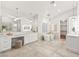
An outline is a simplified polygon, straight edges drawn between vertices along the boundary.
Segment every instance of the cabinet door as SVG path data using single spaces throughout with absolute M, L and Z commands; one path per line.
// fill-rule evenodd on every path
M 67 47 L 72 48 L 74 47 L 72 46 L 76 45 L 74 43 L 74 39 L 73 38 L 68 36 L 67 38 L 67 42 L 65 43 L 67 43 Z
M 11 40 L 4 37 L 3 36 L 0 40 L 0 46 L 1 44 L 0 51 L 1 52 L 11 48 Z
M 74 37 L 70 38 L 72 39 L 71 43 L 72 41 L 72 48 L 74 48 L 78 50 L 79 50 L 79 38 L 78 40 L 79 37 Z
M 35 41 L 39 38 L 37 38 L 37 33 L 26 33 L 25 36 L 24 41 L 24 45 L 31 42 Z
M 30 42 L 36 41 L 38 39 L 37 36 L 38 38 L 37 34 L 38 33 L 31 33 L 30 36 Z
M 30 42 L 30 37 L 31 39 L 30 34 L 31 33 L 26 33 L 24 37 L 24 45 Z
M 0 38 L 0 52 L 4 51 L 3 50 L 4 45 L 3 44 L 2 38 Z
M 6 49 L 10 49 L 11 47 L 11 39 L 7 38 L 8 39 L 4 38 L 3 40 L 4 40 L 3 44 L 4 42 L 4 48 Z
M 75 53 L 76 51 L 79 52 L 79 45 L 78 47 L 79 43 L 79 38 L 78 40 L 79 37 L 69 36 L 68 36 L 66 41 L 67 47 L 71 49 L 76 50 Z

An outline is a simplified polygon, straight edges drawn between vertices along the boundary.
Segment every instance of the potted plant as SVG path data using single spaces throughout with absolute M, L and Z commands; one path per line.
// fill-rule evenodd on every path
M 2 30 L 4 33 L 7 29 L 7 26 L 3 25 L 2 26 Z

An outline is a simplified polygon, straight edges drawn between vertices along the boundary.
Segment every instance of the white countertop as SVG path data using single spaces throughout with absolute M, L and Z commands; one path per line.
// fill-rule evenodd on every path
M 67 36 L 79 36 L 79 35 L 71 34 L 67 34 Z
M 12 35 L 5 35 L 8 33 L 4 33 L 0 34 L 0 37 L 4 37 L 11 38 L 15 37 L 24 36 L 24 33 L 22 32 L 12 32 L 11 31 Z
M 10 32 L 0 33 L 0 37 L 4 37 L 11 38 L 23 36 L 25 35 L 23 34 L 27 34 L 38 33 L 36 32 L 26 31 L 28 32 L 12 32 L 11 31 L 12 35 L 5 35 Z

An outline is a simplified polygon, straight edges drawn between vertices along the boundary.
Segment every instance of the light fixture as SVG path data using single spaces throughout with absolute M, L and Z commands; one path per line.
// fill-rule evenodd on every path
M 18 14 L 18 12 L 19 8 L 16 8 L 16 17 L 20 16 Z
M 51 1 L 50 4 L 54 4 L 55 2 L 56 1 Z
M 55 8 L 56 6 L 56 2 L 55 1 L 51 1 L 50 4 L 54 6 Z

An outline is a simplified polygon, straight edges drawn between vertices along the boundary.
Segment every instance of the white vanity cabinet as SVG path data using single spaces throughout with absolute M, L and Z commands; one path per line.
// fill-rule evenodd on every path
M 29 31 L 28 33 L 27 31 L 24 36 L 24 45 L 30 42 L 30 37 L 31 39 L 30 35 Z
M 79 53 L 79 18 L 76 16 L 72 16 L 74 17 L 70 17 L 68 20 L 67 25 L 67 32 L 66 43 L 66 47 L 70 50 L 74 52 Z
M 38 40 L 38 34 L 33 32 L 26 32 L 24 36 L 24 45 L 28 43 L 34 42 L 34 41 Z
M 11 39 L 4 37 L 0 37 L 0 52 L 5 51 L 9 49 L 11 49 Z
M 79 36 L 77 36 L 67 35 L 66 43 L 68 43 L 66 45 L 68 49 L 72 50 L 74 52 L 79 53 Z

